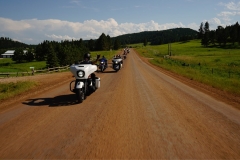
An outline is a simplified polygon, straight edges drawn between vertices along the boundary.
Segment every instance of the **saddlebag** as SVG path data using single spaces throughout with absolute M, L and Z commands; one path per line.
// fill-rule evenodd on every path
M 95 82 L 96 88 L 100 88 L 100 78 L 98 77 L 96 77 Z

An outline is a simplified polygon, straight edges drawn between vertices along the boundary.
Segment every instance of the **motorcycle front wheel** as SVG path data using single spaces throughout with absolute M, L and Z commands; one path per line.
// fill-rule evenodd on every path
M 82 103 L 85 97 L 85 96 L 84 92 L 80 89 L 79 88 L 76 92 L 77 98 L 78 103 Z

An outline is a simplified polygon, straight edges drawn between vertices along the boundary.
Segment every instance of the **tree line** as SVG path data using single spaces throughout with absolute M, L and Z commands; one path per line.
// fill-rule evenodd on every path
M 160 31 L 144 31 L 144 32 L 121 35 L 113 38 L 111 39 L 115 40 L 113 39 L 118 39 L 122 46 L 132 44 L 143 43 L 143 44 L 147 42 L 151 45 L 158 45 L 171 43 L 175 42 L 186 41 L 190 40 L 197 39 L 198 35 L 198 32 L 192 29 L 188 28 L 177 28 L 173 29 L 169 29 Z
M 69 41 L 70 40 L 67 40 L 59 42 L 54 41 L 48 42 L 50 41 L 45 41 L 42 43 L 36 46 L 35 53 L 35 58 L 37 61 L 41 61 L 46 60 L 47 66 L 48 67 L 62 66 L 69 65 L 75 62 L 76 61 L 81 61 L 85 53 L 93 51 L 104 51 L 112 49 L 118 50 L 120 48 L 120 44 L 116 39 L 114 43 L 112 43 L 111 38 L 109 35 L 105 35 L 103 32 L 97 40 L 90 39 L 89 41 L 83 41 L 82 39 Z
M 75 62 L 75 61 L 79 61 L 82 60 L 83 54 L 87 52 L 94 51 L 101 51 L 113 49 L 118 50 L 121 46 L 117 39 L 113 42 L 111 41 L 111 37 L 102 33 L 100 37 L 98 39 L 94 40 L 92 39 L 88 41 L 83 41 L 82 39 L 69 41 L 70 40 L 65 40 L 60 42 L 44 40 L 43 42 L 39 44 L 34 47 L 29 48 L 27 45 L 21 46 L 15 46 L 16 49 L 12 48 L 10 48 L 15 50 L 14 55 L 11 60 L 18 62 L 17 63 L 36 61 L 46 61 L 46 67 L 52 67 L 69 65 Z
M 237 42 L 238 45 L 240 45 L 240 26 L 237 21 L 236 24 L 224 27 L 220 26 L 218 26 L 216 30 L 210 30 L 209 27 L 209 23 L 207 22 L 205 22 L 205 24 L 202 22 L 199 29 L 199 37 L 197 38 L 201 39 L 201 45 L 207 47 L 210 45 L 224 47 L 229 43 L 234 46 Z
M 24 47 L 28 47 L 28 45 L 17 41 L 15 41 L 8 37 L 0 37 L 0 49 L 8 49 L 15 48 Z

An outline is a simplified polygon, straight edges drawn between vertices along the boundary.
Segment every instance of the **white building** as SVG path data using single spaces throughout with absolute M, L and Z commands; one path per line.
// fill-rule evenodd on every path
M 1 54 L 2 58 L 12 58 L 12 57 L 14 54 L 15 50 L 9 50 L 5 52 L 6 53 Z
M 12 57 L 14 54 L 15 50 L 9 50 L 4 53 L 0 55 L 2 56 L 0 57 L 5 58 L 12 58 Z M 26 55 L 27 50 L 23 50 L 23 51 Z

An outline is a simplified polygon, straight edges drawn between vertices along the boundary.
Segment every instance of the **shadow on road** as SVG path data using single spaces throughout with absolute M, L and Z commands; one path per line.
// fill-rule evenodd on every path
M 74 94 L 70 94 L 68 95 L 63 95 L 57 96 L 53 98 L 43 98 L 29 99 L 24 102 L 21 103 L 24 104 L 31 106 L 43 106 L 56 107 L 67 106 L 74 105 L 78 104 L 76 100 L 76 95 Z

